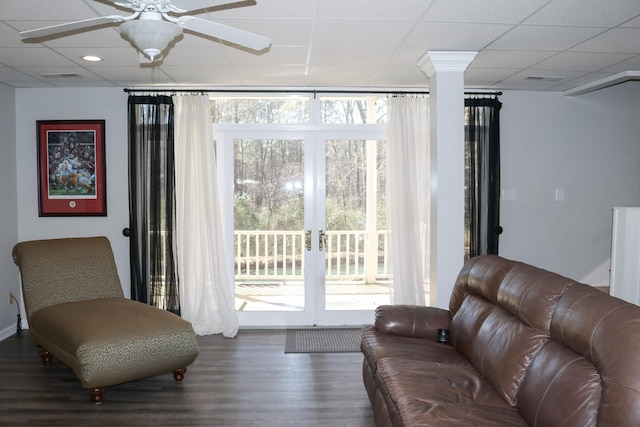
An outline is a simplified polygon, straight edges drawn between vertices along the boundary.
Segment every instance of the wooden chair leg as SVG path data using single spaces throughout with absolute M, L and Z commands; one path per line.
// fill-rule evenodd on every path
M 176 382 L 176 383 L 180 383 L 183 381 L 185 373 L 186 373 L 187 369 L 186 367 L 184 368 L 180 368 L 173 371 L 173 375 Z
M 40 349 L 40 356 L 42 361 L 44 365 L 49 366 L 50 366 L 52 361 L 52 357 L 51 353 L 44 349 Z
M 88 389 L 88 391 L 91 396 L 91 400 L 94 404 L 98 404 L 102 403 L 103 400 L 103 396 L 105 389 L 104 387 L 97 387 L 99 388 Z

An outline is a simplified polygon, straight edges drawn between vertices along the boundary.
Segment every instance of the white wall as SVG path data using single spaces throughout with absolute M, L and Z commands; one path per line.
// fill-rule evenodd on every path
M 17 222 L 16 154 L 15 137 L 15 92 L 13 88 L 0 84 L 0 153 L 0 213 L 0 270 L 1 274 L 0 285 L 0 340 L 15 333 L 17 309 L 17 304 L 10 305 L 8 301 L 8 295 L 11 291 L 16 298 L 20 299 L 19 277 L 17 268 L 12 261 L 11 252 L 18 237 Z
M 501 224 L 505 230 L 500 240 L 500 255 L 523 261 L 596 286 L 608 286 L 611 239 L 612 211 L 613 206 L 640 206 L 640 83 L 631 82 L 576 97 L 569 97 L 554 93 L 528 92 L 507 92 L 501 98 L 503 105 L 501 116 L 501 188 L 517 191 L 517 200 L 501 202 Z M 555 188 L 564 188 L 565 202 L 555 202 Z
M 16 137 L 18 193 L 18 236 L 20 241 L 47 238 L 92 236 L 103 235 L 109 238 L 113 247 L 119 274 L 125 295 L 130 296 L 128 257 L 128 239 L 121 234 L 123 228 L 128 227 L 127 122 L 127 94 L 120 88 L 50 88 L 46 89 L 16 89 Z M 108 215 L 104 217 L 38 217 L 37 149 L 36 120 L 61 120 L 63 119 L 105 119 L 105 140 L 107 207 Z
M 517 201 L 502 201 L 501 214 L 504 231 L 500 241 L 501 255 L 533 264 L 594 285 L 608 285 L 608 276 L 611 230 L 611 210 L 613 206 L 640 205 L 640 108 L 637 101 L 640 97 L 640 83 L 628 83 L 577 97 L 567 97 L 553 93 L 523 92 L 505 92 L 501 98 L 503 105 L 501 116 L 502 188 L 517 190 Z M 3 303 L 8 289 L 19 289 L 17 271 L 10 258 L 10 248 L 19 240 L 74 236 L 105 235 L 111 239 L 125 295 L 129 294 L 128 241 L 120 232 L 128 225 L 127 172 L 127 97 L 121 88 L 19 89 L 15 90 L 15 138 L 12 129 L 11 98 L 14 91 L 0 88 L 0 144 L 4 152 L 0 159 L 0 178 L 9 181 L 0 183 L 1 204 L 0 249 L 3 253 L 0 260 L 4 280 L 0 282 L 0 308 L 0 331 L 10 329 L 15 321 L 15 313 L 6 314 Z M 107 217 L 39 218 L 37 200 L 37 168 L 36 120 L 55 119 L 106 119 Z M 554 192 L 557 187 L 565 189 L 565 202 L 554 202 Z M 16 161 L 17 193 L 13 177 L 14 157 Z M 11 143 L 15 139 L 15 156 Z

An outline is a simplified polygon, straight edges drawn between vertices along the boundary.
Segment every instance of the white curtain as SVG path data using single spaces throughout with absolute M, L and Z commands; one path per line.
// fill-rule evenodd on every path
M 409 304 L 424 305 L 431 302 L 429 296 L 429 190 L 430 183 L 429 152 L 429 116 L 428 97 L 395 97 L 388 99 L 387 150 L 387 225 L 390 232 L 390 260 L 393 278 L 392 299 L 393 304 Z
M 234 281 L 232 273 L 225 262 L 225 250 L 222 235 L 215 147 L 212 132 L 212 122 L 208 97 L 204 95 L 184 96 L 174 96 L 175 112 L 175 153 L 177 262 L 180 282 L 180 304 L 182 317 L 192 323 L 195 331 L 199 335 L 222 333 L 226 337 L 234 337 L 239 329 L 234 304 Z

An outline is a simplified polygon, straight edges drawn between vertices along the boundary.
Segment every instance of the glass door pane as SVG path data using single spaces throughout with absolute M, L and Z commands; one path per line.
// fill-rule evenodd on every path
M 242 139 L 234 141 L 234 263 L 236 306 L 237 311 L 301 311 L 305 309 L 304 272 L 305 268 L 304 197 L 304 144 L 302 139 Z
M 390 299 L 386 253 L 385 207 L 384 192 L 384 141 L 371 140 L 330 139 L 326 141 L 326 235 L 325 260 L 326 264 L 325 307 L 326 311 L 349 310 L 372 310 L 382 304 L 390 304 Z

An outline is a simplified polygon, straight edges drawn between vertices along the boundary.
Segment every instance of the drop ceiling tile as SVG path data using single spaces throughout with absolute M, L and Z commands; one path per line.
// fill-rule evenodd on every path
M 310 18 L 315 16 L 319 1 L 325 0 L 296 0 L 290 1 L 262 0 L 258 0 L 256 5 L 244 7 L 231 7 L 227 9 L 216 10 L 207 14 L 207 19 L 212 19 L 232 17 L 251 18 L 262 18 L 266 19 L 279 18 Z M 238 5 L 246 4 L 244 1 Z
M 616 26 L 627 21 L 629 16 L 634 16 L 640 14 L 640 3 L 636 0 L 616 0 L 612 1 L 592 0 L 554 0 L 526 20 L 525 23 L 532 24 L 605 27 Z
M 428 90 L 429 82 L 428 78 L 417 66 L 413 67 L 404 67 L 388 66 L 386 67 L 381 67 L 375 74 L 371 81 L 371 83 L 377 86 L 415 87 Z
M 394 51 L 389 58 L 388 63 L 389 66 L 399 67 L 402 66 L 414 66 L 417 68 L 417 63 L 420 58 L 427 52 L 423 47 L 397 47 Z
M 267 66 L 272 64 L 303 65 L 306 63 L 308 50 L 306 47 L 295 46 L 291 47 L 285 46 L 272 46 L 270 50 L 260 55 L 251 54 L 247 52 L 236 49 L 227 49 L 226 54 L 231 62 L 238 65 Z
M 112 84 L 107 80 L 93 75 L 81 74 L 76 77 L 41 77 L 40 80 L 47 83 L 57 87 L 75 87 L 73 86 L 84 87 L 108 85 Z
M 426 21 L 449 22 L 467 22 L 505 24 L 515 24 L 519 23 L 546 3 L 549 0 L 528 0 L 524 1 L 502 0 L 486 0 L 480 1 L 458 0 L 438 0 L 423 18 Z
M 483 50 L 476 56 L 470 66 L 472 68 L 480 67 L 481 68 L 528 68 L 554 55 L 554 52 L 540 51 L 497 50 Z
M 110 81 L 104 79 L 97 81 L 85 80 L 73 81 L 65 79 L 62 79 L 55 82 L 55 87 L 68 87 L 66 88 L 83 87 L 91 88 L 100 87 L 113 87 L 114 83 Z M 125 85 L 116 85 L 119 86 L 127 86 Z
M 435 1 L 431 0 L 404 0 L 400 1 L 394 0 L 320 0 L 318 6 L 318 10 L 317 17 L 323 19 L 343 19 L 366 20 L 403 20 L 412 21 L 418 19 L 430 6 Z
M 601 79 L 610 75 L 606 73 L 588 73 L 578 77 L 574 79 L 570 79 L 557 84 L 552 87 L 553 90 L 558 91 L 562 91 L 572 89 Z
M 10 81 L 12 80 L 7 81 L 3 80 L 3 84 L 15 88 L 49 88 L 54 86 L 45 82 L 39 81 Z
M 403 47 L 421 47 L 424 51 L 433 50 L 479 50 L 495 40 L 513 27 L 512 25 L 502 25 L 467 23 L 422 22 L 415 27 L 401 45 Z M 446 37 L 441 36 L 446 33 Z
M 627 60 L 610 66 L 605 68 L 601 71 L 610 73 L 617 74 L 624 71 L 631 70 L 640 70 L 640 54 Z
M 93 68 L 113 67 L 124 66 L 136 66 L 139 62 L 139 56 L 137 50 L 129 46 L 127 47 L 116 47 L 118 48 L 106 47 L 89 48 L 81 47 L 67 47 L 57 49 L 57 52 L 71 61 L 84 67 Z M 104 59 L 100 62 L 86 62 L 80 58 L 85 55 L 95 55 Z
M 235 70 L 232 66 L 224 65 L 217 65 L 219 66 L 205 67 L 193 67 L 171 66 L 161 66 L 162 70 L 173 80 L 182 84 L 210 84 L 214 85 L 219 84 L 223 81 L 231 79 L 235 74 Z
M 542 70 L 533 68 L 516 73 L 501 81 L 499 85 L 507 85 L 511 83 L 518 84 L 524 89 L 529 90 L 546 90 L 552 87 L 577 78 L 587 73 L 583 73 L 570 71 L 560 71 L 549 74 L 548 70 Z M 556 81 L 533 79 L 526 79 L 531 76 L 540 77 L 560 77 L 562 80 Z
M 92 17 L 98 15 L 83 1 L 66 1 L 62 5 L 60 1 L 42 0 L 21 0 L 19 1 L 2 1 L 2 5 L 0 15 L 0 19 L 5 20 L 30 20 L 34 19 L 34 15 L 40 17 L 39 19 L 67 21 L 87 19 L 87 16 Z
M 640 28 L 615 28 L 598 35 L 575 46 L 570 50 L 584 52 L 603 52 L 626 53 L 640 53 Z
M 493 86 L 497 90 L 516 90 L 539 91 L 548 91 L 553 85 L 553 83 L 547 82 L 521 81 L 517 80 L 507 80 L 498 82 Z
M 151 84 L 174 83 L 162 70 L 161 68 L 150 66 L 145 67 L 135 66 L 130 67 L 96 67 L 92 69 L 95 74 L 105 79 L 112 81 L 129 81 L 136 84 Z
M 365 21 L 343 20 L 318 20 L 313 28 L 312 41 L 312 46 L 318 44 L 326 46 L 376 47 L 384 48 L 397 46 L 400 42 L 407 34 L 409 29 L 406 21 Z M 376 31 L 370 31 L 374 27 Z
M 215 43 L 210 43 L 202 47 L 187 46 L 180 44 L 171 48 L 162 61 L 162 66 L 185 66 L 189 67 L 223 65 L 229 65 L 230 63 L 226 52 L 223 46 Z
M 464 81 L 465 87 L 475 87 L 492 86 L 501 82 L 520 72 L 521 68 L 468 68 L 464 74 Z
M 360 86 L 366 85 L 371 81 L 375 74 L 375 70 L 371 67 L 352 66 L 346 67 L 342 64 L 327 65 L 325 64 L 320 66 L 310 66 L 308 69 L 308 75 L 311 80 L 318 80 L 325 79 L 330 81 L 330 85 L 345 86 L 355 85 Z
M 490 49 L 557 51 L 562 51 L 572 47 L 601 33 L 605 29 L 586 27 L 535 26 L 534 25 L 520 26 L 514 28 L 491 44 L 486 47 Z
M 87 4 L 89 8 L 95 11 L 98 16 L 116 15 L 127 16 L 131 15 L 133 13 L 131 9 L 120 7 L 108 1 L 104 2 L 100 0 L 82 0 Z
M 0 23 L 0 47 L 23 47 L 24 45 L 22 38 L 18 34 L 14 28 L 8 23 Z
M 15 69 L 10 67 L 0 66 L 0 81 L 23 82 L 34 82 L 38 80 L 38 79 L 29 74 L 24 72 L 19 69 Z
M 75 64 L 52 50 L 46 48 L 36 47 L 26 49 L 14 48 L 0 48 L 0 64 L 13 67 L 30 66 L 41 66 L 45 64 L 52 66 L 74 66 Z
M 393 48 L 378 48 L 356 47 L 332 46 L 330 47 L 322 46 L 312 48 L 309 62 L 312 66 L 315 65 L 326 64 L 345 68 L 345 64 L 355 65 L 359 67 L 377 65 L 383 65 L 388 62 L 388 58 L 393 52 Z
M 291 78 L 298 79 L 306 79 L 304 65 L 278 65 L 272 64 L 260 68 L 260 73 L 259 75 L 261 80 L 272 83 L 282 78 L 291 79 Z M 250 80 L 255 79 L 256 73 L 254 67 L 244 66 L 235 66 L 234 71 L 238 77 L 244 80 Z
M 595 53 L 577 52 L 562 52 L 552 57 L 537 64 L 535 68 L 546 70 L 572 70 L 590 72 L 596 71 L 608 66 L 610 64 L 625 61 L 635 55 L 629 54 L 603 53 L 593 52 Z
M 631 19 L 624 23 L 625 24 L 620 25 L 620 27 L 625 27 L 640 28 L 640 16 L 638 16 L 636 17 Z
M 52 82 L 57 79 L 74 80 L 74 79 L 93 80 L 97 81 L 103 79 L 83 67 L 76 66 L 74 67 L 21 67 L 19 70 L 39 80 L 43 80 Z M 62 76 L 56 77 L 55 74 L 77 74 L 77 76 L 71 77 L 73 76 L 64 77 Z M 47 77 L 44 75 L 51 75 L 51 77 Z

